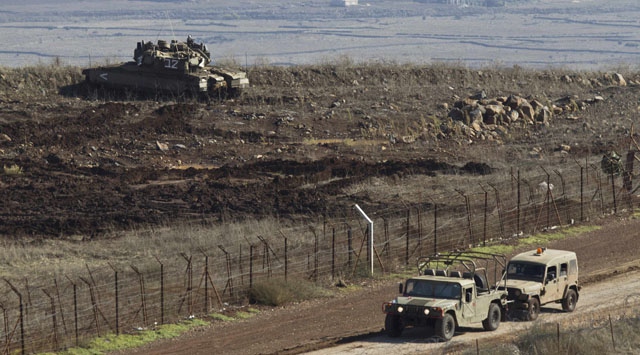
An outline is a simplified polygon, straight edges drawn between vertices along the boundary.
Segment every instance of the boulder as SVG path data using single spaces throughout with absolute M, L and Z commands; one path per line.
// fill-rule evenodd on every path
M 516 95 L 510 95 L 507 99 L 503 105 L 508 106 L 513 109 L 517 109 L 518 108 L 524 104 L 528 102 L 523 98 Z
M 449 111 L 448 116 L 450 118 L 455 121 L 459 121 L 463 122 L 466 121 L 466 115 L 464 111 L 459 108 L 455 107 Z
M 482 130 L 482 122 L 480 121 L 473 121 L 471 125 L 472 128 L 477 132 L 481 132 Z
M 549 123 L 552 117 L 552 113 L 551 112 L 547 106 L 543 106 L 537 113 L 535 118 L 536 122 L 547 124 Z
M 535 116 L 535 111 L 533 107 L 527 102 L 526 102 L 517 107 L 518 110 L 521 116 L 526 119 L 533 120 Z
M 468 112 L 468 115 L 470 122 L 481 121 L 483 121 L 484 111 L 484 110 L 479 107 L 477 108 L 472 110 Z
M 467 98 L 462 100 L 463 106 L 471 106 L 473 107 L 477 105 L 479 100 L 478 100 L 471 98 Z
M 504 108 L 500 105 L 487 105 L 486 108 L 486 112 L 484 116 L 484 122 L 488 124 L 498 124 L 502 122 L 503 121 L 503 117 L 505 114 L 505 112 Z
M 484 90 L 483 90 L 469 97 L 470 99 L 477 100 L 482 100 L 487 98 L 487 96 Z
M 616 85 L 621 86 L 627 86 L 627 82 L 626 81 L 622 75 L 618 73 L 614 73 L 612 76 L 612 80 Z
M 519 120 L 520 119 L 520 115 L 518 111 L 516 110 L 512 110 L 510 111 L 509 112 L 507 116 L 510 123 L 511 122 L 515 122 Z
M 561 115 L 564 111 L 563 107 L 558 106 L 554 104 L 551 109 L 554 115 Z
M 501 105 L 496 104 L 492 105 L 486 105 L 485 107 L 487 116 L 488 115 L 501 115 L 505 114 L 505 110 L 503 106 Z
M 539 101 L 534 99 L 534 100 L 529 101 L 531 105 L 537 114 L 545 105 L 543 104 Z

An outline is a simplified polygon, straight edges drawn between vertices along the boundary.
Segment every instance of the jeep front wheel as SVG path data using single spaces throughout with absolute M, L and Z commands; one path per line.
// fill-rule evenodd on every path
M 569 289 L 566 294 L 564 299 L 562 301 L 562 309 L 566 312 L 573 312 L 576 306 L 577 300 L 577 294 L 574 289 Z
M 446 341 L 449 341 L 453 336 L 455 332 L 455 321 L 452 315 L 448 313 L 444 313 L 443 318 L 437 320 L 435 326 L 435 330 L 436 336 L 440 337 Z
M 404 327 L 403 326 L 400 317 L 396 315 L 388 314 L 387 313 L 385 320 L 385 330 L 386 330 L 389 337 L 398 337 L 400 336 L 402 332 Z
M 525 319 L 529 321 L 533 321 L 537 319 L 540 312 L 540 303 L 538 299 L 534 297 L 528 301 L 528 307 L 527 312 L 525 316 Z
M 491 303 L 489 307 L 488 313 L 488 317 L 482 321 L 483 328 L 487 331 L 494 331 L 499 327 L 501 318 L 501 310 L 499 306 L 495 303 Z

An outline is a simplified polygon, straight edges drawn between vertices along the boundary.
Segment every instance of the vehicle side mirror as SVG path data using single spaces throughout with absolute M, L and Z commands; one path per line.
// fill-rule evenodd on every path
M 472 301 L 472 292 L 465 292 L 465 302 L 467 302 L 468 303 Z
M 398 284 L 398 289 L 400 294 L 403 294 L 403 284 L 401 283 Z

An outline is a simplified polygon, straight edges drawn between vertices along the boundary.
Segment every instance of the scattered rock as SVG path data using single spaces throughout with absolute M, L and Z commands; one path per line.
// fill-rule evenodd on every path
M 536 122 L 540 123 L 547 124 L 551 121 L 552 113 L 547 106 L 544 106 L 537 112 L 536 117 Z
M 333 102 L 330 106 L 330 108 L 337 108 L 341 106 L 342 104 L 346 102 L 344 99 L 340 99 L 342 100 L 337 100 Z
M 403 136 L 402 138 L 402 142 L 406 144 L 410 144 L 415 142 L 415 137 L 411 136 Z
M 470 99 L 477 100 L 482 100 L 487 98 L 485 91 L 481 91 L 469 97 Z
M 612 76 L 612 80 L 614 83 L 615 84 L 619 86 L 627 86 L 627 82 L 626 81 L 622 75 L 618 73 L 614 73 Z
M 448 117 L 455 121 L 465 121 L 465 113 L 460 109 L 455 107 L 451 109 L 448 114 Z
M 159 150 L 165 152 L 169 150 L 169 147 L 167 143 L 163 143 L 158 141 L 156 141 L 156 145 Z

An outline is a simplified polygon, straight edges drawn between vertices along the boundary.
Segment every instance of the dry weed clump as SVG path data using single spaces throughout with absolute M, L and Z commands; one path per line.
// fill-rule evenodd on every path
M 592 320 L 591 324 L 565 330 L 560 329 L 559 333 L 555 324 L 536 324 L 527 332 L 518 338 L 515 344 L 521 354 L 584 354 L 588 355 L 605 354 L 634 353 L 640 346 L 640 336 L 637 331 L 640 324 L 640 319 L 637 314 L 618 317 L 608 316 L 611 318 L 598 321 Z
M 325 295 L 326 291 L 320 287 L 306 280 L 295 280 L 273 279 L 269 279 L 256 284 L 249 291 L 250 302 L 253 303 L 271 306 L 280 306 L 288 303 L 306 300 L 321 297 Z
M 65 66 L 58 62 L 55 62 L 49 65 L 43 65 L 5 69 L 0 71 L 1 80 L 0 81 L 0 92 L 15 92 L 19 93 L 22 99 L 28 98 L 31 99 L 53 95 L 57 95 L 63 87 L 73 85 L 82 81 L 82 75 L 79 67 Z
M 3 167 L 3 171 L 5 175 L 19 175 L 23 173 L 22 167 L 19 166 L 14 164 L 9 166 L 4 165 Z

